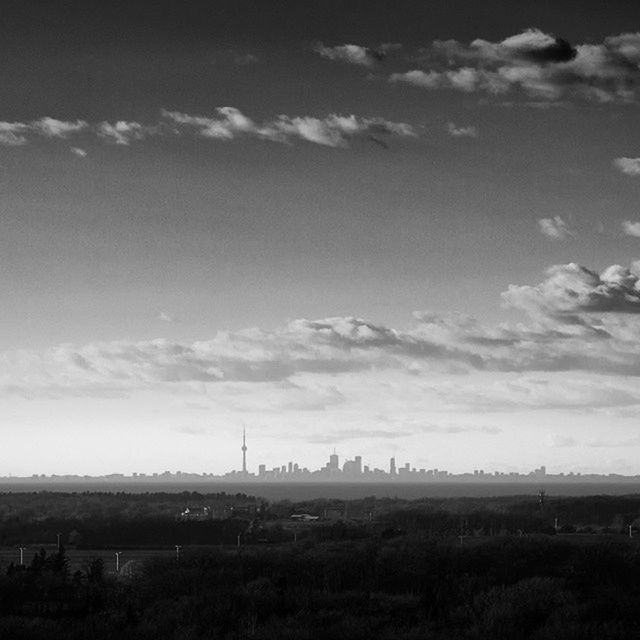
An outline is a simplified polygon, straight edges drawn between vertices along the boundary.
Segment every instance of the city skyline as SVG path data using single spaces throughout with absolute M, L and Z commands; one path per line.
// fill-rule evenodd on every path
M 525 473 L 541 465 L 578 472 L 636 474 L 640 468 L 640 141 L 640 7 L 628 2 L 566 2 L 403 0 L 296 2 L 134 0 L 81 4 L 0 1 L 0 75 L 4 86 L 0 117 L 0 426 L 0 474 L 103 474 L 124 468 L 150 474 L 165 467 L 223 472 L 237 456 L 237 435 L 246 424 L 251 446 L 268 466 L 301 458 L 309 468 L 319 468 L 333 445 L 383 469 L 391 456 L 425 470 L 446 466 L 453 474 L 476 468 Z
M 575 481 L 640 481 L 640 474 L 627 475 L 611 473 L 599 474 L 557 470 L 553 473 L 547 473 L 546 464 L 527 472 L 505 471 L 477 469 L 453 473 L 443 468 L 417 468 L 409 462 L 398 464 L 394 455 L 389 459 L 387 470 L 367 463 L 360 454 L 350 459 L 346 456 L 341 466 L 340 457 L 335 448 L 324 465 L 316 469 L 311 469 L 294 461 L 268 468 L 267 463 L 257 462 L 257 471 L 248 470 L 247 455 L 246 427 L 242 428 L 242 455 L 241 468 L 219 473 L 209 472 L 196 473 L 192 471 L 132 472 L 128 475 L 118 472 L 98 476 L 69 474 L 65 475 L 49 475 L 35 473 L 25 477 L 0 476 L 0 480 L 42 481 L 87 480 L 134 481 L 146 482 L 201 481 L 284 483 L 311 482 L 319 483 L 326 482 L 334 483 L 395 481 L 408 483 L 425 482 L 464 482 Z

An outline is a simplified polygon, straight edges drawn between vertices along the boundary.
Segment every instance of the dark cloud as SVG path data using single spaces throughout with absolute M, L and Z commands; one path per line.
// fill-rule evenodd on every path
M 531 29 L 505 40 L 501 44 L 513 57 L 539 64 L 565 62 L 572 60 L 577 56 L 577 50 L 569 42 L 561 38 L 545 34 L 535 29 Z
M 367 140 L 385 149 L 389 149 L 389 144 L 385 141 L 373 135 L 369 134 L 368 136 L 367 134 Z
M 467 44 L 455 40 L 435 41 L 421 53 L 422 68 L 391 74 L 390 81 L 412 84 L 427 89 L 449 89 L 468 92 L 482 91 L 494 95 L 506 94 L 511 91 L 520 91 L 526 100 L 543 101 L 560 101 L 569 95 L 597 102 L 631 102 L 636 100 L 636 86 L 640 77 L 640 33 L 628 33 L 606 38 L 601 43 L 572 45 L 563 39 L 536 29 L 529 29 L 498 42 L 477 39 Z

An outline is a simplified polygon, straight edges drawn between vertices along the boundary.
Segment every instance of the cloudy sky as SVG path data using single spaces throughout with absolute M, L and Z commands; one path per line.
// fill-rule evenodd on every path
M 241 425 L 248 427 L 249 463 L 322 465 L 331 451 L 386 468 L 391 454 L 418 467 L 525 471 L 544 463 L 551 470 L 637 473 L 640 445 L 640 7 L 624 1 L 542 3 L 502 1 L 203 2 L 49 3 L 0 1 L 0 222 L 0 398 L 0 474 L 144 472 L 171 470 L 223 472 L 239 465 Z

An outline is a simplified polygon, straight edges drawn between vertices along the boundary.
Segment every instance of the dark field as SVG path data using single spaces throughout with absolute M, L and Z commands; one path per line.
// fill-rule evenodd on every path
M 92 561 L 100 557 L 104 563 L 105 573 L 116 575 L 116 564 L 115 549 L 84 549 L 66 548 L 65 553 L 68 563 L 68 568 L 71 573 L 78 571 L 86 572 Z M 161 558 L 175 560 L 176 554 L 174 549 L 130 549 L 119 549 L 120 556 L 119 566 L 123 567 L 128 561 L 141 562 Z M 20 553 L 16 547 L 1 547 L 0 552 L 0 572 L 4 573 L 12 562 L 15 566 L 19 563 Z M 32 561 L 33 557 L 43 549 L 49 554 L 57 553 L 57 548 L 52 545 L 32 545 L 24 550 L 24 561 L 28 566 Z

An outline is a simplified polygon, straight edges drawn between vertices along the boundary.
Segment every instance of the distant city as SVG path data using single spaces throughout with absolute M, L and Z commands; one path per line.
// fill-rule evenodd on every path
M 640 475 L 602 474 L 573 472 L 550 474 L 543 465 L 526 473 L 477 470 L 455 474 L 443 469 L 416 468 L 408 462 L 398 465 L 395 457 L 390 457 L 388 469 L 383 469 L 364 464 L 362 456 L 358 455 L 341 463 L 339 455 L 333 451 L 323 467 L 313 470 L 290 461 L 286 464 L 268 469 L 265 464 L 259 464 L 257 474 L 248 470 L 246 435 L 243 431 L 242 447 L 242 464 L 240 470 L 233 470 L 220 475 L 205 472 L 197 473 L 178 471 L 146 474 L 134 472 L 130 475 L 115 473 L 100 476 L 80 475 L 34 474 L 30 476 L 0 476 L 1 482 L 65 482 L 90 481 L 116 483 L 120 482 L 163 483 L 185 482 L 280 483 L 372 483 L 389 482 L 412 483 L 449 482 L 471 483 L 506 482 L 640 482 Z

